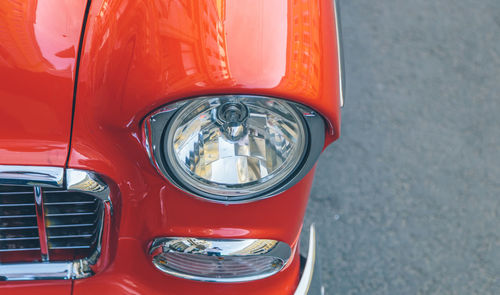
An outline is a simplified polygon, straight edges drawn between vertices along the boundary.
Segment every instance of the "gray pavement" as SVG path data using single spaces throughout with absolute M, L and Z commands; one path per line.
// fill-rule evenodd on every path
M 347 82 L 346 105 L 343 110 L 341 139 L 329 147 L 320 158 L 305 223 L 316 222 L 322 242 L 320 247 L 323 278 L 328 294 L 500 294 L 500 0 L 341 0 Z

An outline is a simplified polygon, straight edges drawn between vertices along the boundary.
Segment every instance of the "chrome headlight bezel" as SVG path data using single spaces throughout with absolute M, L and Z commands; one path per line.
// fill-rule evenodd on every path
M 194 196 L 202 198 L 210 201 L 222 203 L 244 203 L 264 199 L 278 194 L 288 189 L 304 177 L 314 166 L 324 146 L 325 138 L 325 124 L 323 118 L 313 110 L 301 104 L 278 98 L 265 96 L 245 95 L 216 95 L 214 96 L 205 96 L 192 98 L 172 103 L 165 106 L 153 112 L 146 117 L 143 123 L 143 143 L 151 161 L 160 174 L 178 188 Z M 190 103 L 203 99 L 210 99 L 228 96 L 261 99 L 271 99 L 284 102 L 296 111 L 300 118 L 304 131 L 304 150 L 298 163 L 291 173 L 278 183 L 262 191 L 255 193 L 237 196 L 231 196 L 208 193 L 197 188 L 183 180 L 172 168 L 168 163 L 167 155 L 165 155 L 166 135 L 172 125 L 172 121 L 181 110 Z

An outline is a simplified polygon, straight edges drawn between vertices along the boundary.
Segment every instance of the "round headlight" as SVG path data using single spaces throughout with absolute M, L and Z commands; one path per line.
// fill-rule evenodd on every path
M 227 196 L 239 196 L 253 194 L 266 190 L 289 176 L 301 159 L 305 151 L 306 133 L 300 116 L 295 109 L 285 102 L 274 99 L 238 97 L 216 97 L 206 99 L 196 100 L 184 106 L 173 118 L 164 138 L 165 157 L 168 165 L 179 179 L 189 185 L 206 193 Z
M 205 97 L 185 101 L 168 106 L 149 116 L 146 126 L 146 136 L 150 139 L 148 150 L 158 169 L 176 185 L 196 195 L 216 200 L 231 201 L 245 200 L 261 196 L 268 196 L 277 192 L 276 188 L 296 177 L 299 169 L 304 176 L 313 164 L 306 165 L 306 170 L 302 169 L 306 156 L 311 148 L 311 140 L 308 125 L 308 116 L 318 122 L 321 127 L 314 150 L 318 156 L 324 141 L 324 124 L 310 109 L 279 99 L 258 96 L 236 95 L 223 96 Z

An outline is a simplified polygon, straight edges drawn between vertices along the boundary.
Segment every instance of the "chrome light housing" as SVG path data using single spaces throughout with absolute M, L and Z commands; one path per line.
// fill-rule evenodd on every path
M 324 145 L 324 120 L 312 110 L 302 105 L 280 99 L 260 96 L 242 95 L 223 95 L 195 98 L 168 105 L 153 113 L 146 118 L 144 126 L 144 142 L 152 162 L 159 172 L 175 185 L 193 195 L 220 202 L 243 202 L 272 196 L 288 188 L 302 178 L 312 168 Z
M 291 248 L 285 243 L 276 240 L 256 239 L 209 239 L 189 237 L 167 237 L 155 239 L 150 248 L 149 253 L 155 267 L 165 273 L 186 279 L 215 282 L 245 282 L 265 278 L 277 273 L 285 266 L 291 255 Z

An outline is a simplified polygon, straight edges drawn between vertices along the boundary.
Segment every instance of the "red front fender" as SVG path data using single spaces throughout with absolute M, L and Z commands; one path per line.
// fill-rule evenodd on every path
M 161 106 L 179 99 L 212 94 L 252 94 L 283 98 L 307 105 L 323 115 L 327 122 L 326 143 L 330 143 L 340 135 L 340 109 L 337 43 L 332 0 L 185 0 L 146 1 L 142 0 L 93 0 L 86 25 L 77 84 L 73 131 L 68 167 L 97 171 L 118 186 L 121 200 L 115 207 L 114 236 L 110 237 L 117 255 L 103 271 L 90 278 L 74 281 L 74 294 L 87 294 L 97 292 L 140 294 L 146 293 L 191 294 L 291 294 L 298 281 L 299 266 L 297 245 L 313 177 L 314 170 L 293 187 L 274 197 L 246 204 L 232 205 L 218 204 L 191 197 L 164 180 L 152 166 L 142 144 L 141 122 L 146 115 Z M 279 240 L 291 245 L 294 257 L 283 271 L 271 277 L 253 282 L 230 284 L 201 283 L 168 276 L 156 270 L 145 253 L 152 239 L 160 236 L 193 236 L 211 238 L 254 238 Z

